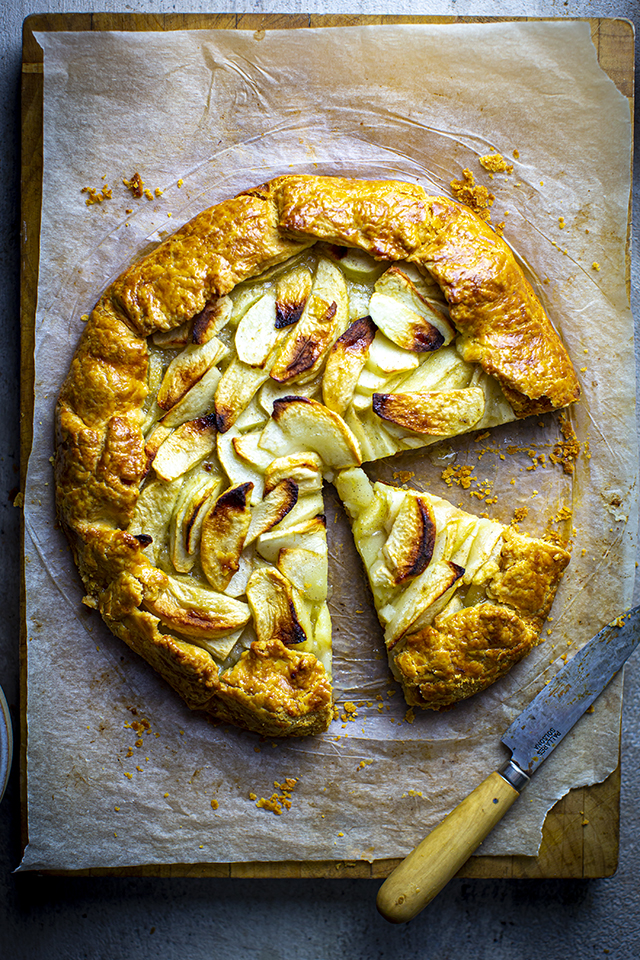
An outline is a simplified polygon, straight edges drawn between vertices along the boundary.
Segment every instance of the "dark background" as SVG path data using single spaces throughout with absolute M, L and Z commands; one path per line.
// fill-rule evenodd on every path
M 627 664 L 622 732 L 621 860 L 617 874 L 610 879 L 565 881 L 456 880 L 411 924 L 393 928 L 378 916 L 374 907 L 379 881 L 351 880 L 268 880 L 65 878 L 13 873 L 20 859 L 18 757 L 0 811 L 0 956 L 17 960 L 100 958 L 244 958 L 259 960 L 322 960 L 331 956 L 358 960 L 526 958 L 557 960 L 566 956 L 628 960 L 640 957 L 640 773 L 640 653 Z M 20 67 L 22 22 L 28 14 L 47 12 L 239 12 L 393 13 L 473 16 L 622 17 L 640 22 L 639 0 L 613 2 L 462 0 L 411 2 L 344 0 L 323 3 L 288 0 L 153 2 L 128 3 L 123 0 L 39 0 L 0 0 L 0 265 L 0 532 L 0 682 L 7 696 L 16 732 L 19 726 L 19 511 L 12 504 L 19 487 L 19 379 Z M 640 268 L 637 253 L 632 260 L 633 305 L 639 317 Z M 640 218 L 638 146 L 636 142 L 634 214 L 636 239 Z

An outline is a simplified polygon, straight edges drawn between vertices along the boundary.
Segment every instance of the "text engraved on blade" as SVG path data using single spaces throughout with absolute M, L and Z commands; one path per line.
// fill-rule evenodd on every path
M 554 743 L 562 737 L 562 733 L 554 728 L 550 728 L 538 741 L 535 745 L 534 749 L 539 756 L 544 756 L 549 749 L 553 747 Z

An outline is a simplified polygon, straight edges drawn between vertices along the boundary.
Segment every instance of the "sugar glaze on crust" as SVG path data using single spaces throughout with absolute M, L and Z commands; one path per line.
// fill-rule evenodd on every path
M 148 398 L 149 336 L 167 336 L 206 312 L 239 284 L 307 250 L 318 241 L 364 251 L 388 265 L 400 260 L 428 272 L 440 287 L 457 333 L 456 350 L 498 383 L 515 416 L 522 417 L 566 406 L 580 395 L 576 377 L 564 347 L 505 242 L 467 208 L 444 197 L 428 197 L 420 186 L 407 183 L 286 175 L 205 210 L 127 270 L 103 294 L 89 317 L 59 398 L 56 417 L 56 497 L 58 514 L 86 589 L 86 603 L 98 610 L 111 630 L 151 664 L 194 709 L 270 736 L 307 735 L 326 730 L 332 715 L 331 687 L 324 665 L 313 655 L 275 637 L 257 639 L 234 664 L 222 670 L 208 652 L 168 626 L 174 599 L 170 577 L 147 556 L 148 536 L 128 532 L 143 483 L 150 472 L 150 453 L 142 428 Z M 285 429 L 295 415 L 315 416 L 317 402 L 297 395 L 304 378 L 296 377 L 290 394 L 274 406 L 274 428 Z M 358 465 L 364 457 L 339 412 L 325 405 L 325 421 L 348 437 L 346 461 L 321 464 L 327 470 Z M 411 656 L 418 699 L 427 686 L 419 657 L 430 637 L 405 644 L 406 657 Z M 230 426 L 222 411 L 212 409 L 198 428 L 205 439 Z M 372 334 L 368 329 L 344 340 L 344 355 L 368 349 Z M 428 404 L 419 419 L 427 433 L 434 418 Z M 394 404 L 378 402 L 387 412 Z

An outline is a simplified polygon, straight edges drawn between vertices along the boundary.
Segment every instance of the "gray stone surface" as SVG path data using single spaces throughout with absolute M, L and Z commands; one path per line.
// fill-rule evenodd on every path
M 318 960 L 338 955 L 360 960 L 383 958 L 446 958 L 525 957 L 556 960 L 568 954 L 586 960 L 608 956 L 623 960 L 640 957 L 640 890 L 637 867 L 640 857 L 640 653 L 627 665 L 622 733 L 621 863 L 614 878 L 592 881 L 454 881 L 418 919 L 403 927 L 391 927 L 377 915 L 374 904 L 378 881 L 265 881 L 249 880 L 71 879 L 12 874 L 20 855 L 17 762 L 0 810 L 0 956 L 19 960 L 97 958 L 236 958 Z M 625 17 L 640 22 L 637 0 L 615 2 L 447 0 L 416 3 L 360 0 L 335 0 L 326 3 L 297 0 L 227 2 L 200 0 L 126 3 L 119 0 L 21 0 L 0 0 L 0 155 L 3 161 L 0 188 L 0 320 L 3 363 L 0 369 L 0 611 L 0 679 L 17 729 L 18 719 L 19 553 L 19 512 L 11 505 L 19 484 L 19 96 L 22 19 L 34 12 L 110 11 L 129 12 L 341 12 L 568 17 L 585 16 Z M 640 270 L 637 253 L 633 262 L 632 288 L 640 290 Z M 634 205 L 636 229 L 640 219 L 640 196 L 636 186 Z M 636 292 L 633 303 L 638 317 L 640 302 Z

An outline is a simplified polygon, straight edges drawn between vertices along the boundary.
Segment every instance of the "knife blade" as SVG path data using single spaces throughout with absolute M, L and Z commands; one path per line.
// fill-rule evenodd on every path
M 511 724 L 500 739 L 512 752 L 511 758 L 499 770 L 492 773 L 443 820 L 393 871 L 380 888 L 377 899 L 378 911 L 390 922 L 401 923 L 412 919 L 441 891 L 517 799 L 539 765 L 548 757 L 619 671 L 640 641 L 640 606 L 623 614 L 604 627 L 564 665 Z

